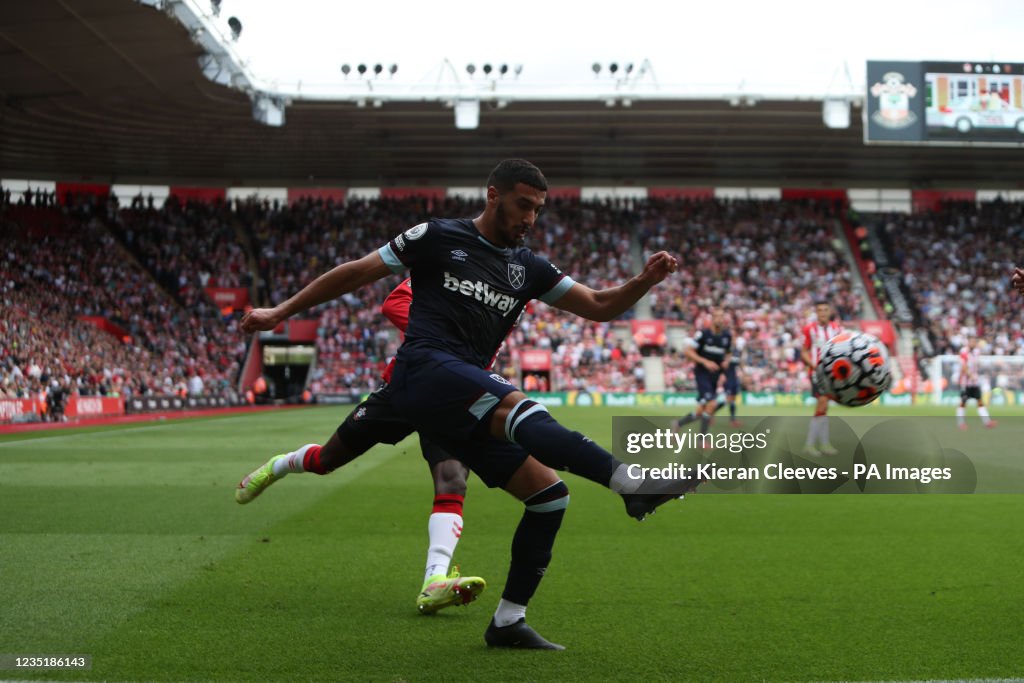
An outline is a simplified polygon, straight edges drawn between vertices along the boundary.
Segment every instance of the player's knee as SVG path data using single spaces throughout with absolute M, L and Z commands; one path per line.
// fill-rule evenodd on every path
M 492 415 L 490 423 L 490 433 L 500 439 L 504 430 L 505 424 L 508 419 L 510 414 L 518 408 L 523 402 L 528 400 L 525 394 L 519 391 L 513 391 L 507 395 L 502 399 Z
M 546 407 L 524 396 L 517 402 L 506 413 L 500 427 L 500 432 L 505 439 L 511 442 L 516 442 L 516 433 L 527 419 L 535 416 L 556 423 L 549 415 Z
M 564 513 L 570 501 L 569 490 L 564 481 L 559 479 L 554 483 L 549 485 L 523 500 L 526 510 L 537 513 Z
M 459 460 L 450 459 L 438 463 L 432 470 L 434 479 L 435 493 L 439 495 L 454 495 L 465 496 L 467 489 L 467 482 L 468 470 Z

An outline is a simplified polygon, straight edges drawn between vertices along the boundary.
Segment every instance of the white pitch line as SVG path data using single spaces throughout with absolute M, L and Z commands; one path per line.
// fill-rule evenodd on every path
M 166 421 L 162 421 L 141 426 L 118 429 L 114 428 L 88 432 L 79 432 L 68 434 L 58 434 L 50 436 L 0 441 L 0 448 L 16 445 L 35 443 L 64 439 L 79 438 L 91 436 L 131 433 L 156 429 L 175 427 L 183 427 L 189 424 L 197 424 L 188 418 Z M 204 419 L 203 422 L 235 420 L 251 417 L 251 415 L 233 415 L 218 418 L 216 417 Z

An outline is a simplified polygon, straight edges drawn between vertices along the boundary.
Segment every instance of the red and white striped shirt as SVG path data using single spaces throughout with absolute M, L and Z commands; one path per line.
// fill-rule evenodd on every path
M 961 365 L 959 383 L 961 388 L 965 388 L 971 386 L 978 386 L 979 382 L 979 357 L 980 353 L 977 349 L 971 350 L 964 346 L 961 350 L 959 355 Z
M 817 365 L 820 359 L 821 350 L 827 340 L 835 336 L 841 332 L 843 328 L 839 322 L 832 321 L 824 325 L 822 325 L 816 321 L 805 326 L 802 331 L 803 339 L 803 349 L 808 350 L 811 356 L 812 367 Z

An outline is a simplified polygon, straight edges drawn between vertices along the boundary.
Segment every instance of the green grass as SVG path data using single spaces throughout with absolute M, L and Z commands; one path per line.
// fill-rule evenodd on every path
M 377 449 L 330 477 L 290 476 L 249 507 L 237 506 L 231 496 L 238 479 L 270 455 L 330 434 L 342 413 L 327 408 L 106 429 L 0 437 L 0 653 L 92 654 L 91 671 L 0 671 L 0 678 L 119 681 L 350 680 L 417 681 L 454 680 L 899 680 L 1024 676 L 1022 616 L 1024 605 L 1024 495 L 931 496 L 817 496 L 695 495 L 640 525 L 625 516 L 617 496 L 569 475 L 572 499 L 551 568 L 529 610 L 530 621 L 541 633 L 570 648 L 561 654 L 489 651 L 481 638 L 503 584 L 509 544 L 522 505 L 472 478 L 456 561 L 491 584 L 478 603 L 429 618 L 416 615 L 413 604 L 422 575 L 432 488 L 415 440 Z M 612 408 L 555 410 L 559 420 L 610 444 Z M 1001 455 L 1000 467 L 1024 467 Z

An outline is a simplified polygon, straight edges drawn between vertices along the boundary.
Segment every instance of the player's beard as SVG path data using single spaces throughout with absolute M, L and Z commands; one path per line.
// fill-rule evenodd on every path
M 498 203 L 496 209 L 496 222 L 499 227 L 499 235 L 504 238 L 502 246 L 511 248 L 524 245 L 525 240 L 525 232 L 521 237 L 517 227 L 511 225 L 506 211 L 502 203 Z

